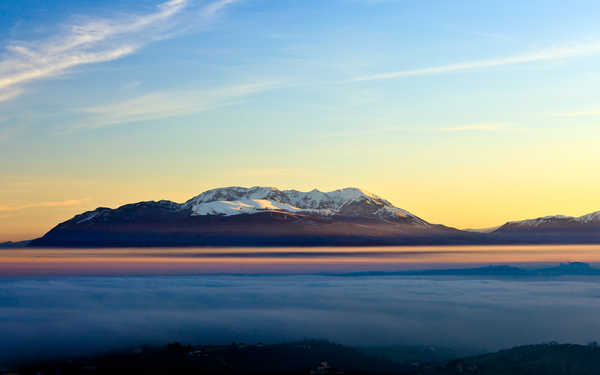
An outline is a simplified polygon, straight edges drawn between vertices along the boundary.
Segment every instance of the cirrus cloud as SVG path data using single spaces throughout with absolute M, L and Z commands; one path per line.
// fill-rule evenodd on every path
M 116 60 L 132 54 L 152 42 L 172 37 L 189 25 L 188 19 L 184 17 L 185 11 L 191 9 L 191 0 L 170 0 L 158 4 L 152 13 L 134 13 L 117 15 L 109 18 L 101 18 L 85 16 L 77 17 L 46 38 L 38 40 L 22 41 L 11 41 L 4 47 L 5 53 L 0 58 L 0 102 L 13 99 L 23 93 L 25 85 L 38 80 L 56 77 L 64 74 L 79 66 Z M 213 16 L 227 5 L 236 2 L 232 0 L 225 1 L 221 0 L 203 6 L 204 21 L 209 21 Z
M 454 63 L 445 65 L 428 67 L 365 75 L 352 78 L 347 82 L 358 82 L 396 79 L 417 76 L 433 75 L 464 71 L 470 71 L 501 66 L 521 64 L 557 60 L 564 59 L 600 53 L 600 42 L 592 42 L 590 43 L 584 43 L 567 45 L 550 48 L 514 56 L 493 59 L 468 61 L 459 63 Z
M 455 132 L 478 131 L 496 131 L 500 130 L 506 126 L 502 124 L 483 123 L 479 124 L 474 124 L 461 126 L 449 127 L 440 129 L 446 131 Z
M 11 205 L 0 205 L 0 212 L 5 212 L 18 211 L 31 208 L 46 208 L 61 207 L 76 206 L 86 202 L 89 198 L 85 198 L 81 199 L 72 200 L 54 201 L 47 201 L 33 202 Z
M 70 129 L 97 128 L 114 125 L 139 122 L 181 116 L 203 112 L 237 103 L 250 96 L 281 87 L 283 83 L 275 81 L 267 81 L 218 87 L 214 88 L 187 90 L 158 91 L 145 94 L 124 101 L 80 109 L 85 116 L 85 120 L 74 126 Z

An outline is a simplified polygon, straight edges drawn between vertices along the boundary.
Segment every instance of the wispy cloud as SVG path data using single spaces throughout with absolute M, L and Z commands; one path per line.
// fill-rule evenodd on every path
M 16 97 L 23 92 L 24 85 L 37 80 L 59 76 L 79 66 L 115 60 L 134 53 L 151 42 L 171 37 L 179 30 L 190 25 L 184 25 L 184 10 L 190 7 L 190 0 L 171 0 L 158 4 L 154 12 L 142 14 L 132 14 L 120 15 L 108 18 L 79 17 L 49 37 L 42 40 L 30 41 L 11 41 L 5 48 L 5 52 L 0 61 L 0 101 L 5 101 Z M 225 6 L 234 2 L 234 0 L 220 0 L 202 7 L 205 20 L 212 17 Z
M 8 44 L 4 58 L 0 63 L 0 96 L 10 95 L 10 91 L 5 91 L 11 88 L 14 97 L 15 87 L 18 91 L 21 85 L 31 81 L 56 76 L 64 73 L 68 70 L 77 66 L 114 60 L 133 53 L 145 44 L 160 37 L 159 32 L 171 26 L 168 21 L 175 15 L 183 10 L 187 4 L 187 0 L 171 0 L 158 5 L 156 12 L 143 15 L 131 15 L 123 16 L 112 19 L 90 19 L 66 25 L 63 30 L 44 40 L 24 42 L 13 41 Z
M 203 9 L 202 13 L 204 17 L 210 18 L 214 17 L 217 13 L 227 6 L 232 5 L 239 2 L 241 0 L 220 0 L 208 5 Z
M 416 127 L 413 126 L 390 125 L 392 126 L 375 126 L 365 127 L 350 129 L 346 128 L 322 134 L 326 137 L 340 138 L 353 137 L 362 137 L 381 136 L 387 134 L 413 132 Z
M 130 81 L 125 83 L 122 85 L 122 89 L 127 89 L 127 90 L 136 88 L 142 85 L 142 82 L 138 80 L 133 80 L 135 81 Z
M 442 128 L 441 131 L 457 132 L 480 131 L 497 131 L 505 128 L 505 124 L 489 124 L 483 123 L 481 124 L 476 124 L 460 126 Z
M 261 82 L 202 90 L 180 90 L 149 93 L 132 99 L 111 104 L 87 108 L 82 110 L 89 118 L 72 128 L 95 128 L 118 124 L 129 123 L 166 118 L 198 113 L 234 104 L 249 96 L 280 87 L 281 82 Z
M 492 32 L 475 32 L 474 35 L 477 36 L 484 38 L 492 39 L 497 40 L 507 40 L 512 39 L 507 35 L 502 33 Z
M 0 102 L 7 101 L 12 99 L 22 94 L 23 90 L 19 88 L 14 88 L 16 89 L 10 89 L 4 90 L 0 89 Z
M 354 82 L 395 79 L 406 77 L 417 76 L 440 74 L 461 71 L 469 71 L 500 66 L 520 64 L 563 59 L 600 53 L 600 42 L 593 42 L 595 43 L 578 44 L 551 48 L 525 54 L 509 57 L 485 60 L 477 60 L 438 66 L 404 70 L 394 72 L 380 73 L 360 76 L 351 79 L 349 82 Z
M 577 111 L 571 112 L 557 113 L 552 116 L 556 117 L 577 117 L 596 116 L 600 116 L 600 111 L 596 110 L 596 111 L 591 110 L 593 111 Z
M 0 212 L 4 212 L 17 211 L 32 208 L 62 207 L 75 206 L 80 205 L 87 201 L 88 197 L 83 199 L 74 200 L 54 201 L 48 201 L 34 202 L 12 205 L 0 205 Z
M 303 169 L 295 168 L 250 168 L 248 169 L 242 169 L 238 170 L 233 174 L 243 177 L 278 177 L 301 176 L 313 176 L 318 173 L 314 171 L 308 171 Z

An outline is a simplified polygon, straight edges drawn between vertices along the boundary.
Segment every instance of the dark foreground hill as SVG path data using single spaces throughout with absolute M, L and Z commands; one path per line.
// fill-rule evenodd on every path
M 551 343 L 538 345 L 523 346 L 471 358 L 455 360 L 440 365 L 426 366 L 414 373 L 424 374 L 449 375 L 461 374 L 496 375 L 587 375 L 600 374 L 600 348 L 595 344 L 584 346 L 580 345 Z
M 422 350 L 396 348 L 392 351 L 385 348 L 356 349 L 323 341 L 305 341 L 301 342 L 271 345 L 253 345 L 235 344 L 223 346 L 185 346 L 173 344 L 160 348 L 138 348 L 131 351 L 81 359 L 39 362 L 22 366 L 17 372 L 21 374 L 165 374 L 335 374 L 354 374 L 453 375 L 457 374 L 502 375 L 589 375 L 600 373 L 600 350 L 595 344 L 586 346 L 554 343 L 518 347 L 493 353 L 459 359 L 441 360 L 435 350 Z
M 270 345 L 254 345 L 236 344 L 221 346 L 185 346 L 178 344 L 173 344 L 160 348 L 138 348 L 129 352 L 110 354 L 93 358 L 42 362 L 24 366 L 17 371 L 21 374 L 54 373 L 67 374 L 189 374 L 312 374 L 335 374 L 339 373 L 354 374 L 380 373 L 388 374 L 403 366 L 384 359 L 375 359 L 362 353 L 358 350 L 324 341 L 310 341 Z

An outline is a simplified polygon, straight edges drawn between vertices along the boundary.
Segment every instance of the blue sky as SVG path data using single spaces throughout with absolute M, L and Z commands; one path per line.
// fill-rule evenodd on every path
M 226 185 L 271 185 L 304 189 L 362 186 L 429 220 L 462 227 L 495 225 L 510 219 L 557 213 L 580 215 L 600 208 L 595 188 L 600 181 L 592 172 L 600 159 L 598 147 L 600 31 L 596 21 L 600 6 L 596 1 L 496 1 L 412 2 L 388 0 L 270 1 L 263 0 L 57 1 L 6 1 L 0 4 L 0 222 L 6 228 L 0 239 L 39 234 L 54 223 L 82 210 L 146 199 L 184 200 L 209 188 Z

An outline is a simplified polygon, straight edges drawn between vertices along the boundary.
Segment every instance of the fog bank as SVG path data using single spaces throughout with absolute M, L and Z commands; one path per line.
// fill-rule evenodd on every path
M 592 278 L 584 281 L 496 280 L 390 276 L 362 277 L 305 276 L 219 276 L 117 277 L 15 278 L 0 278 L 0 360 L 18 357 L 68 355 L 142 344 L 162 344 L 174 341 L 186 343 L 274 342 L 310 338 L 323 338 L 350 345 L 433 344 L 453 347 L 479 347 L 489 349 L 554 340 L 564 342 L 586 342 L 600 339 L 600 284 Z

